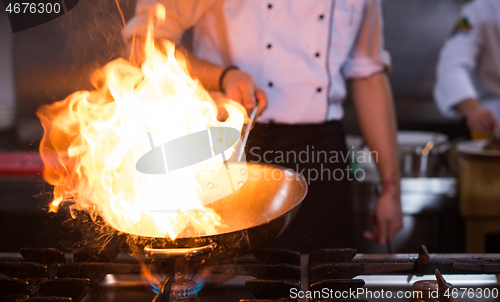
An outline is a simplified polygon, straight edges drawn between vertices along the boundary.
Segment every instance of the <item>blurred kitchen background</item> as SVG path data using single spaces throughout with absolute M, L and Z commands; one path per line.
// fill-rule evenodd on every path
M 36 174 L 38 162 L 30 156 L 20 161 L 16 154 L 29 154 L 36 151 L 43 132 L 35 113 L 39 105 L 63 99 L 74 91 L 91 88 L 89 77 L 92 71 L 124 53 L 125 47 L 120 34 L 123 25 L 114 1 L 95 1 L 81 1 L 74 9 L 58 19 L 28 30 L 12 34 L 5 11 L 0 11 L 0 147 L 4 168 L 0 172 L 0 239 L 5 251 L 14 251 L 27 246 L 57 246 L 62 236 L 69 241 L 72 231 L 58 226 L 64 219 L 42 211 L 49 198 L 49 188 Z M 454 26 L 461 7 L 467 0 L 384 0 L 386 47 L 392 55 L 393 68 L 389 75 L 395 99 L 399 130 L 424 131 L 428 133 L 401 133 L 409 136 L 410 144 L 404 148 L 422 148 L 435 131 L 441 133 L 444 142 L 467 136 L 468 131 L 463 120 L 445 118 L 439 113 L 432 96 L 438 52 Z M 402 202 L 405 215 L 403 229 L 393 241 L 397 252 L 414 252 L 423 243 L 431 252 L 500 252 L 498 244 L 500 230 L 476 228 L 475 236 L 483 239 L 472 243 L 466 240 L 466 226 L 467 214 L 460 211 L 458 160 L 452 147 L 439 154 L 439 163 L 431 173 L 410 171 L 403 180 Z M 369 227 L 368 214 L 376 196 L 378 187 L 376 181 L 357 184 L 354 191 L 357 211 L 355 219 L 360 230 Z M 365 147 L 360 140 L 354 108 L 347 101 L 344 127 L 349 136 L 349 144 L 361 150 Z M 359 236 L 359 252 L 387 253 L 387 247 L 368 242 Z M 126 20 L 133 15 L 135 1 L 119 1 Z M 190 32 L 183 41 L 189 47 Z M 500 224 L 500 218 L 493 217 L 493 224 Z

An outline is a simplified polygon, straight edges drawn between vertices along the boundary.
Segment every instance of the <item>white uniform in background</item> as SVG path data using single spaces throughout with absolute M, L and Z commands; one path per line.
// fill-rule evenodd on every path
M 307 124 L 343 119 L 342 103 L 346 95 L 345 79 L 367 77 L 384 70 L 390 63 L 390 57 L 384 49 L 380 0 L 302 0 L 298 1 L 284 0 L 204 0 L 138 0 L 135 17 L 129 21 L 124 31 L 124 39 L 130 39 L 134 33 L 145 36 L 148 19 L 152 6 L 157 2 L 165 4 L 167 13 L 166 22 L 155 27 L 155 37 L 169 39 L 178 43 L 185 30 L 194 26 L 194 52 L 199 57 L 222 66 L 234 65 L 253 76 L 258 86 L 265 90 L 269 100 L 267 108 L 257 120 L 262 123 Z
M 447 116 L 454 116 L 458 113 L 452 108 L 462 101 L 471 98 L 479 99 L 484 107 L 493 111 L 500 121 L 500 0 L 476 0 L 464 6 L 459 20 L 452 35 L 448 40 L 441 51 L 437 69 L 437 81 L 434 92 L 435 99 L 442 113 Z

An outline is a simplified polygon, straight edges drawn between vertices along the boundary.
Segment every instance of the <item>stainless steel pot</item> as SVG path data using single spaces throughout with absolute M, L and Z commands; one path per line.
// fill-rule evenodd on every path
M 399 158 L 402 176 L 405 177 L 436 177 L 442 162 L 442 154 L 444 153 L 445 149 L 441 147 L 448 141 L 448 137 L 443 134 L 429 132 L 407 131 L 399 131 L 398 136 Z
M 436 151 L 431 152 L 427 155 L 422 155 L 422 148 L 414 148 L 400 148 L 400 155 L 399 153 L 401 172 L 403 177 L 432 177 L 436 176 L 440 167 L 442 162 L 440 153 Z

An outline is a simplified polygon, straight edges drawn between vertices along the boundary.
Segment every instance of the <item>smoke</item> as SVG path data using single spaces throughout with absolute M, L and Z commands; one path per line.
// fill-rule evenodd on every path
M 87 0 L 85 1 L 79 1 L 78 5 L 67 13 L 60 22 L 61 26 L 62 34 L 66 39 L 65 48 L 63 51 L 63 58 L 64 64 L 70 73 L 79 72 L 82 78 L 80 79 L 87 83 L 91 72 L 105 65 L 106 63 L 119 57 L 124 57 L 126 52 L 126 46 L 121 33 L 124 26 L 120 9 L 126 22 L 133 16 L 136 3 L 136 0 L 108 0 L 104 1 L 100 0 Z

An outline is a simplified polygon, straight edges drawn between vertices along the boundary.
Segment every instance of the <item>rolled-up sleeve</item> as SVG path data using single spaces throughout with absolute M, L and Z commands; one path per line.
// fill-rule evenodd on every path
M 158 4 L 164 5 L 166 12 L 165 21 L 161 21 L 154 18 L 152 19 L 154 28 L 154 37 L 158 39 L 167 39 L 172 41 L 177 44 L 180 43 L 183 33 L 189 28 L 196 24 L 206 11 L 214 4 L 215 0 L 205 0 L 201 1 L 197 0 L 138 0 L 135 11 L 135 15 L 127 24 L 122 33 L 125 40 L 131 39 L 134 35 L 141 36 L 146 36 L 150 18 Z
M 481 46 L 481 36 L 480 31 L 481 27 L 481 23 L 478 19 L 478 12 L 473 5 L 466 5 L 462 12 L 462 18 L 470 23 L 471 28 L 463 32 L 455 32 L 446 42 L 440 53 L 439 59 L 436 72 L 437 80 L 434 90 L 434 98 L 442 114 L 446 116 L 454 116 L 458 114 L 453 108 L 458 104 L 463 101 L 470 98 L 478 98 L 477 92 L 474 86 L 471 74 L 475 69 L 477 65 L 477 58 L 479 54 Z
M 381 3 L 379 0 L 367 0 L 363 13 L 363 19 L 353 47 L 342 68 L 342 73 L 346 79 L 359 78 L 365 78 L 390 68 L 391 61 L 389 53 L 384 48 L 383 21 Z

